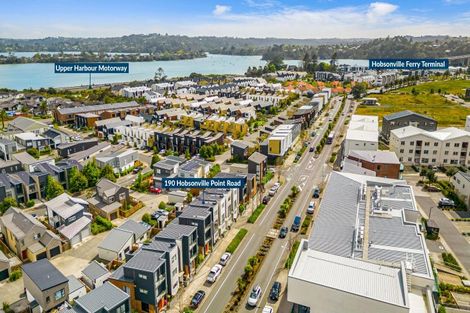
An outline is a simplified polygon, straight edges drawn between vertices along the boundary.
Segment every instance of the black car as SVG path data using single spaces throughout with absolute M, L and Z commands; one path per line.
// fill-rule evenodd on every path
M 314 152 L 314 147 L 310 147 L 309 152 Z
M 196 292 L 196 293 L 193 297 L 191 301 L 191 305 L 193 308 L 197 308 L 200 304 L 204 298 L 205 296 L 205 292 L 202 290 L 200 290 Z
M 285 238 L 287 235 L 288 231 L 288 227 L 285 226 L 281 228 L 279 234 L 279 238 Z
M 270 299 L 274 301 L 277 301 L 279 298 L 281 291 L 281 283 L 276 281 L 273 284 L 273 285 L 270 292 Z
M 266 205 L 270 201 L 270 197 L 267 195 L 263 197 L 262 203 Z

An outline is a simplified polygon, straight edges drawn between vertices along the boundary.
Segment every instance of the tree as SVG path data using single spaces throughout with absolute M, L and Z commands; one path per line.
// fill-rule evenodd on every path
M 62 185 L 54 178 L 52 176 L 48 176 L 47 178 L 46 187 L 46 199 L 49 200 L 54 198 L 58 196 L 63 193 L 64 193 L 64 189 Z
M 82 174 L 87 178 L 88 183 L 88 187 L 94 187 L 97 183 L 99 179 L 101 176 L 101 171 L 98 167 L 95 160 L 93 159 L 93 160 L 88 162 L 83 168 L 82 170 Z
M 114 169 L 110 166 L 112 165 L 107 164 L 102 168 L 101 173 L 101 175 L 100 176 L 105 178 L 113 182 L 116 182 L 116 176 L 114 172 Z
M 45 116 L 47 115 L 48 107 L 47 103 L 46 101 L 42 101 L 40 104 L 39 110 L 40 109 L 42 115 Z
M 159 204 L 158 208 L 162 210 L 165 210 L 166 208 L 166 203 L 163 201 L 162 200 Z
M 188 192 L 186 196 L 185 202 L 187 203 L 191 203 L 193 198 L 193 196 L 191 192 Z
M 352 87 L 352 91 L 351 89 L 352 94 L 356 100 L 357 99 L 360 98 L 366 91 L 366 85 L 363 83 L 359 83 Z
M 87 188 L 88 186 L 88 181 L 86 177 L 75 167 L 71 169 L 69 176 L 69 188 L 70 192 L 79 192 Z
M 188 161 L 191 157 L 191 155 L 188 147 L 185 152 L 185 157 Z
M 155 73 L 154 76 L 154 80 L 158 82 L 166 80 L 166 76 L 164 71 L 162 67 L 159 67 Z
M 0 112 L 0 117 L 2 124 L 2 128 L 3 130 L 5 126 L 4 123 L 7 118 L 7 114 L 5 110 L 3 109 L 1 109 Z
M 446 172 L 446 176 L 448 176 L 450 182 L 450 178 L 455 175 L 458 171 L 459 170 L 455 167 L 451 167 L 447 169 Z
M 40 157 L 40 153 L 38 149 L 33 147 L 26 149 L 26 152 L 32 156 L 37 159 Z
M 151 164 L 152 167 L 153 165 L 161 160 L 160 156 L 158 154 L 154 154 L 152 157 Z
M 10 207 L 16 207 L 17 205 L 17 203 L 15 199 L 10 197 L 6 197 L 0 204 L 0 215 L 7 211 Z
M 427 178 L 429 183 L 435 183 L 437 180 L 437 178 L 434 171 L 430 170 L 428 170 L 426 174 L 426 178 Z

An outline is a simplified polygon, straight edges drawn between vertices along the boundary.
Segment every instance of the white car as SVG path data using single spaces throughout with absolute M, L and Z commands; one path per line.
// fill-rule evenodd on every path
M 279 188 L 280 187 L 280 183 L 276 183 L 270 188 L 269 192 L 269 196 L 274 196 Z
M 219 264 L 216 264 L 210 271 L 207 278 L 207 281 L 211 283 L 214 283 L 220 275 L 223 267 Z
M 315 209 L 315 202 L 311 201 L 309 204 L 308 208 L 307 209 L 307 213 L 309 214 L 313 214 Z
M 220 259 L 219 262 L 220 265 L 225 266 L 228 262 L 231 256 L 231 253 L 227 252 L 223 254 Z
M 252 290 L 249 297 L 247 302 L 249 306 L 255 307 L 261 297 L 261 287 L 258 285 L 256 285 Z
M 268 306 L 266 305 L 263 309 L 262 313 L 274 313 L 274 309 L 270 306 Z

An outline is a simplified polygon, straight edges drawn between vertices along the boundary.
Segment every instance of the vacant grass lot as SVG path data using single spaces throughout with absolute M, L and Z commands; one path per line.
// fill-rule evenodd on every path
M 463 107 L 462 105 L 447 100 L 442 96 L 437 94 L 423 93 L 415 95 L 408 93 L 403 93 L 409 88 L 404 88 L 393 93 L 389 93 L 380 95 L 374 95 L 378 100 L 381 106 L 369 106 L 359 105 L 355 114 L 370 115 L 378 115 L 380 123 L 382 122 L 382 116 L 405 110 L 409 110 L 430 116 L 438 121 L 438 127 L 448 127 L 450 126 L 461 127 L 465 125 L 466 116 L 470 114 L 470 108 Z M 414 88 L 419 88 L 419 85 Z
M 442 94 L 446 93 L 451 94 L 463 96 L 466 88 L 470 88 L 470 80 L 464 80 L 460 79 L 458 80 L 444 80 L 429 82 L 417 85 L 418 86 L 408 87 L 400 89 L 400 92 L 405 92 L 410 93 L 414 87 L 416 92 L 423 93 L 431 93 L 431 91 L 435 91 L 433 92 L 437 94 L 440 88 Z

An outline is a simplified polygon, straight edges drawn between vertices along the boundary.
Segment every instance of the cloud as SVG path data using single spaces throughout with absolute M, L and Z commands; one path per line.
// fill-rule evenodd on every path
M 221 5 L 217 4 L 214 9 L 213 12 L 214 15 L 217 16 L 223 15 L 231 11 L 231 7 L 226 5 Z
M 280 3 L 279 1 L 275 0 L 245 0 L 244 3 L 248 6 L 253 8 L 264 9 L 271 8 L 279 5 Z
M 367 13 L 367 16 L 370 21 L 376 21 L 380 18 L 388 15 L 394 12 L 398 9 L 398 6 L 396 5 L 384 2 L 374 2 L 369 5 Z

